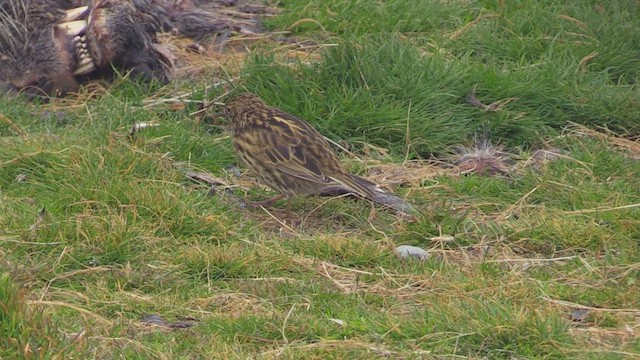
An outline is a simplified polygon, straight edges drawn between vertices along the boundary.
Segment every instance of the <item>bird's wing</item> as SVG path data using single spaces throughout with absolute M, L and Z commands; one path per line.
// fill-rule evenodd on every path
M 271 146 L 265 146 L 259 155 L 265 161 L 271 162 L 275 168 L 288 175 L 309 181 L 322 184 L 331 184 L 335 182 L 327 173 L 334 169 L 341 170 L 339 160 L 321 134 L 308 124 L 285 112 L 278 111 L 272 114 L 272 120 L 269 129 L 260 130 L 260 136 L 267 137 L 260 144 L 271 144 Z

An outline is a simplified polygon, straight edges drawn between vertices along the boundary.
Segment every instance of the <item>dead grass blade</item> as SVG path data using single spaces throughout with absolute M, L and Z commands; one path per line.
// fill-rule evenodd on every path
M 84 315 L 86 315 L 91 318 L 95 319 L 105 325 L 111 326 L 112 322 L 101 316 L 88 310 L 75 305 L 59 301 L 44 301 L 38 300 L 36 301 L 27 301 L 27 305 L 40 306 L 53 306 L 66 307 L 77 311 Z
M 449 40 L 455 40 L 461 36 L 467 31 L 479 23 L 483 20 L 502 16 L 500 15 L 502 14 L 495 13 L 491 13 L 493 14 L 489 14 L 481 15 L 476 18 L 461 28 L 457 30 L 454 31 L 448 35 Z
M 577 210 L 571 211 L 567 211 L 561 212 L 564 214 L 572 214 L 570 215 L 578 214 L 582 214 L 597 213 L 613 211 L 628 209 L 638 208 L 640 207 L 640 203 L 636 203 L 638 204 L 632 204 L 614 207 L 608 207 L 589 209 Z
M 23 130 L 14 122 L 9 118 L 3 114 L 0 113 L 0 121 L 4 122 L 5 123 L 16 133 L 22 137 L 26 137 L 27 133 Z
M 631 158 L 640 159 L 640 138 L 627 138 L 620 135 L 622 134 L 617 134 L 610 130 L 605 128 L 600 128 L 601 131 L 594 130 L 582 125 L 570 121 L 566 129 L 567 133 L 578 136 L 585 136 L 601 140 L 611 144 L 616 148 L 620 150 L 623 150 L 628 153 Z

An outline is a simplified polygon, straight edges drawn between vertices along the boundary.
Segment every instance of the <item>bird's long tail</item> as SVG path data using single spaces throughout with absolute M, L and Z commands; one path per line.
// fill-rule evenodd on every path
M 354 175 L 348 174 L 349 176 L 342 182 L 357 193 L 356 194 L 361 196 L 381 205 L 389 208 L 401 214 L 408 215 L 412 213 L 414 209 L 406 200 L 399 197 L 398 196 L 383 189 L 376 184 L 364 178 Z

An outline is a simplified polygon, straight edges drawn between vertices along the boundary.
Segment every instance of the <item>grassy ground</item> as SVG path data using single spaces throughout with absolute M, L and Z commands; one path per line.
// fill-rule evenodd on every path
M 0 359 L 98 358 L 159 359 L 260 358 L 552 358 L 619 359 L 640 357 L 640 94 L 636 82 L 640 77 L 638 1 L 622 0 L 584 3 L 572 1 L 290 1 L 266 24 L 276 31 L 288 30 L 296 41 L 277 42 L 278 34 L 251 42 L 252 53 L 209 62 L 212 67 L 195 77 L 151 90 L 122 78 L 106 90 L 90 87 L 76 97 L 40 104 L 0 101 Z M 350 199 L 296 199 L 292 207 L 302 223 L 293 227 L 281 224 L 283 203 L 268 211 L 242 208 L 239 197 L 264 198 L 271 193 L 254 185 L 249 175 L 239 178 L 229 137 L 215 116 L 196 117 L 198 101 L 223 94 L 222 87 L 204 88 L 226 77 L 240 78 L 235 84 L 260 94 L 267 102 L 308 119 L 326 136 L 348 150 L 340 154 L 353 171 L 394 187 L 421 211 L 410 221 Z M 455 147 L 468 147 L 489 135 L 515 162 L 501 165 L 506 176 L 462 175 L 453 162 L 461 156 Z M 229 185 L 230 191 L 193 183 L 184 176 L 187 170 L 210 172 Z M 397 245 L 417 245 L 431 252 L 425 262 L 398 260 L 393 251 Z M 168 322 L 158 326 L 142 320 L 150 313 Z M 132 134 L 131 127 L 139 123 L 157 124 Z M 552 152 L 549 161 L 541 161 L 539 149 Z M 469 95 L 488 107 L 469 102 Z

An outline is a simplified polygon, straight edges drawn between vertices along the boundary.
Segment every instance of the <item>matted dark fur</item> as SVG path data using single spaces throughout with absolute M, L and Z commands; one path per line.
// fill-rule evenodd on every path
M 23 91 L 31 95 L 60 95 L 77 90 L 80 83 L 90 78 L 110 76 L 115 71 L 132 72 L 133 76 L 164 82 L 168 80 L 167 60 L 155 45 L 155 32 L 161 27 L 150 1 L 100 0 L 89 1 L 67 0 L 1 0 L 0 8 L 0 89 Z
M 252 31 L 257 20 L 234 20 L 224 13 L 238 14 L 238 7 L 228 12 L 226 7 L 239 5 L 234 1 L 147 0 L 0 0 L 0 95 L 7 92 L 23 92 L 31 96 L 58 96 L 77 91 L 80 84 L 95 78 L 111 78 L 115 72 L 130 73 L 132 78 L 156 81 L 164 83 L 170 79 L 171 69 L 171 55 L 167 49 L 159 44 L 156 37 L 157 32 L 165 31 L 199 40 L 223 31 Z

